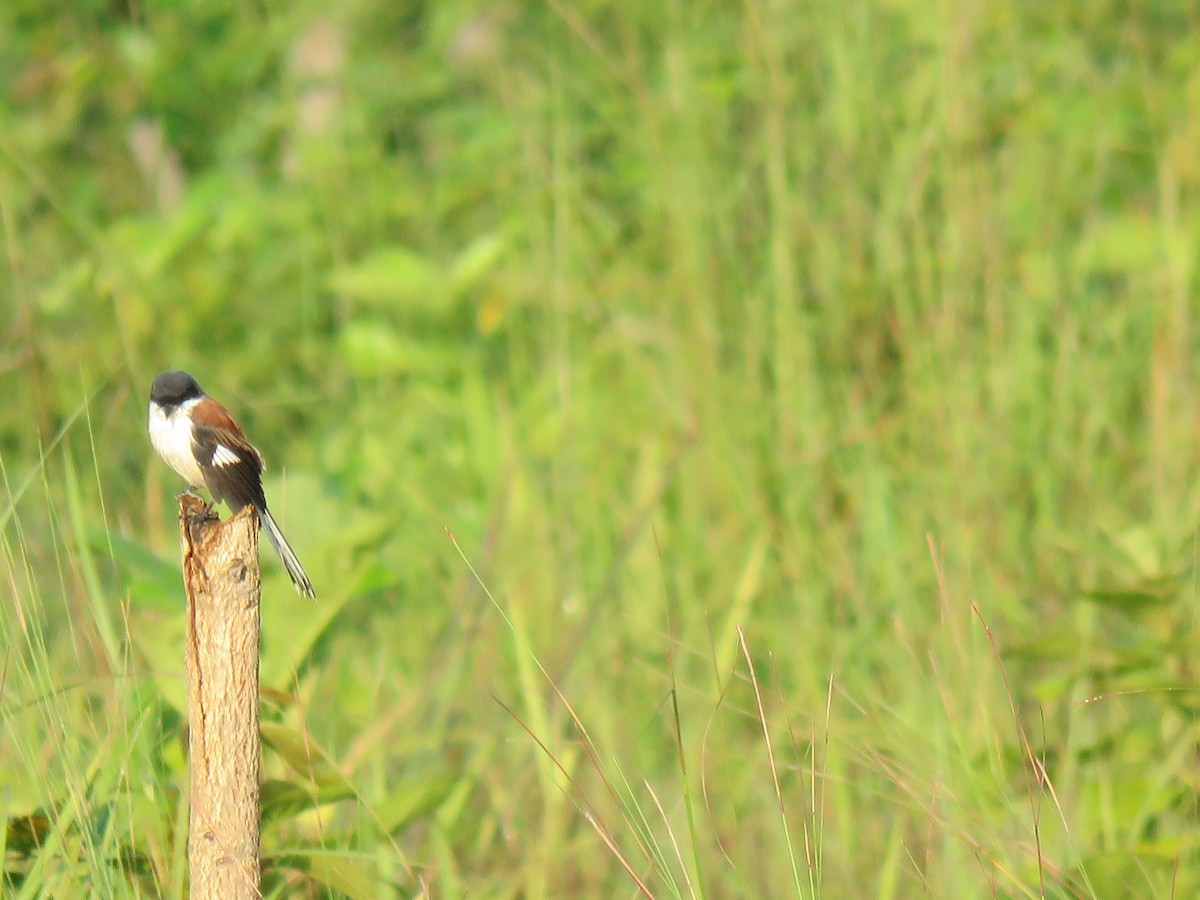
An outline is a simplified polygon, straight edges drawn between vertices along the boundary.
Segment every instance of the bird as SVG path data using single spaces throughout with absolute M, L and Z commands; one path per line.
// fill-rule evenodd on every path
M 196 380 L 187 372 L 175 370 L 161 373 L 152 382 L 149 399 L 148 430 L 151 443 L 163 460 L 193 488 L 206 487 L 216 502 L 224 501 L 236 512 L 248 505 L 254 507 L 262 526 L 298 592 L 303 596 L 315 598 L 315 591 L 303 567 L 268 509 L 261 477 L 265 464 L 259 451 L 250 443 L 241 427 L 221 404 L 205 393 Z

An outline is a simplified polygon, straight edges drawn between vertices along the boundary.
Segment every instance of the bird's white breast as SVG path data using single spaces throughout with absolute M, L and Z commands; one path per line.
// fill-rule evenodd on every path
M 200 399 L 186 400 L 167 414 L 162 407 L 152 402 L 149 407 L 148 418 L 148 431 L 153 446 L 168 465 L 187 481 L 188 485 L 194 487 L 204 486 L 205 481 L 203 473 L 196 461 L 192 447 L 189 411 Z

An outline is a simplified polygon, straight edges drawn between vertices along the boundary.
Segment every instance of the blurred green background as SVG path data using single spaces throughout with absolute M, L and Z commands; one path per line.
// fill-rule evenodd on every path
M 153 456 L 143 431 L 148 383 L 163 368 L 186 368 L 237 413 L 267 459 L 271 504 L 318 588 L 316 605 L 295 596 L 273 556 L 264 556 L 265 891 L 268 896 L 607 897 L 1186 897 L 1200 893 L 1200 699 L 1195 688 L 1198 251 L 1200 247 L 1200 11 L 1191 0 L 1030 2 L 504 2 L 352 0 L 346 4 L 7 0 L 0 6 L 0 476 L 0 789 L 7 896 L 180 897 L 186 874 L 182 613 L 172 473 Z

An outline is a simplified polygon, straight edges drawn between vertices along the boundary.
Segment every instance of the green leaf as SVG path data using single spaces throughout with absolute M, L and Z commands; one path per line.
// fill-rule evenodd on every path
M 338 269 L 329 276 L 329 288 L 345 301 L 361 309 L 394 309 L 400 304 L 440 311 L 444 310 L 447 297 L 443 279 L 435 264 L 410 248 L 393 246 L 378 251 L 356 262 Z
M 1083 598 L 1099 605 L 1119 610 L 1126 613 L 1138 613 L 1150 609 L 1160 608 L 1171 603 L 1178 594 L 1173 578 L 1169 583 L 1158 583 L 1139 586 L 1103 588 L 1095 588 L 1084 591 Z
M 460 371 L 462 346 L 448 340 L 410 337 L 383 321 L 358 320 L 345 325 L 338 337 L 338 349 L 347 365 L 360 377 L 371 378 L 401 375 L 426 375 L 432 378 L 441 378 Z
M 274 688 L 289 683 L 296 674 L 307 666 L 318 643 L 335 628 L 341 617 L 354 603 L 397 583 L 395 576 L 378 562 L 366 558 L 358 568 L 341 582 L 322 589 L 318 601 L 296 604 L 293 596 L 291 606 L 277 605 L 264 609 L 263 631 L 271 641 L 261 661 L 261 682 Z M 287 635 L 286 642 L 274 641 L 272 635 Z
M 1079 636 L 1072 631 L 1058 630 L 1036 636 L 1030 639 L 1011 642 L 1004 647 L 1004 654 L 1006 658 L 1043 662 L 1063 662 L 1077 659 L 1081 644 Z
M 369 863 L 344 852 L 333 852 L 315 848 L 308 850 L 269 857 L 264 860 L 264 868 L 289 868 L 304 873 L 312 879 L 355 900 L 373 900 L 380 895 L 381 881 Z M 390 895 L 399 896 L 398 886 L 393 885 L 395 892 L 388 891 Z
M 105 550 L 111 541 L 112 555 L 127 590 L 136 604 L 164 611 L 182 611 L 185 602 L 182 578 L 178 561 L 168 562 L 150 551 L 145 545 L 118 534 L 103 537 L 104 545 L 100 546 L 101 537 L 97 536 L 93 541 L 98 551 Z
M 260 818 L 264 825 L 285 820 L 309 812 L 317 807 L 357 798 L 354 789 L 346 782 L 319 786 L 307 785 L 279 779 L 268 779 L 262 784 L 260 794 Z
M 392 834 L 402 830 L 412 823 L 427 818 L 453 791 L 459 779 L 446 776 L 438 776 L 428 779 L 409 779 L 380 802 L 372 807 L 383 831 Z
M 508 249 L 508 242 L 502 232 L 491 232 L 473 240 L 461 251 L 451 264 L 449 276 L 450 289 L 457 295 L 472 289 L 495 268 Z
M 13 816 L 6 821 L 5 842 L 7 851 L 23 855 L 30 855 L 43 845 L 53 826 L 51 820 L 42 811 L 35 811 L 30 813 Z
M 295 771 L 319 787 L 334 786 L 341 790 L 349 790 L 353 796 L 353 787 L 320 747 L 310 738 L 287 726 L 272 722 L 263 722 L 260 727 L 264 742 Z

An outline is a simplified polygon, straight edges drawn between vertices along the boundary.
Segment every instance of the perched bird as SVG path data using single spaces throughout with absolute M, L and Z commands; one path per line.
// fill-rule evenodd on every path
M 194 488 L 205 486 L 216 501 L 225 501 L 235 512 L 248 505 L 254 507 L 262 525 L 297 590 L 304 596 L 315 597 L 314 589 L 301 564 L 268 509 L 261 479 L 264 463 L 260 453 L 248 440 L 242 429 L 223 406 L 204 392 L 192 376 L 182 371 L 168 371 L 157 376 L 151 385 L 148 415 L 148 429 L 151 442 L 164 461 Z

